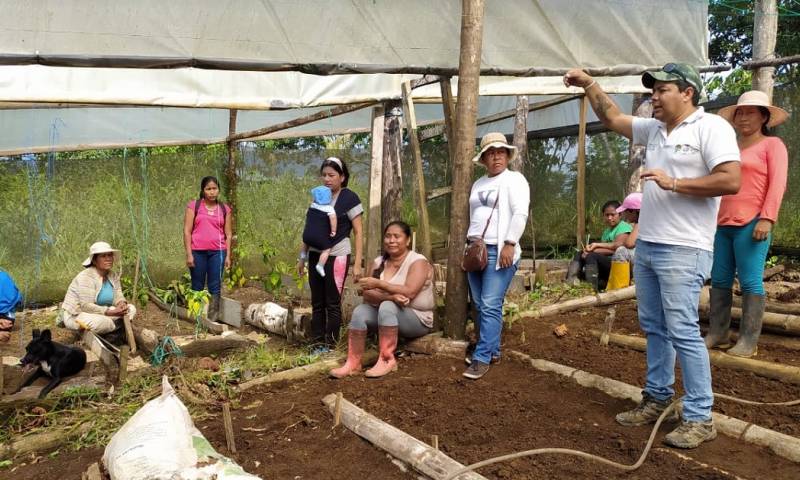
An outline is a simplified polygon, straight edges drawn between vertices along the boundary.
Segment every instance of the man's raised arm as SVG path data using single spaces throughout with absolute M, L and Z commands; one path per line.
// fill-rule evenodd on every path
M 613 100 L 604 92 L 593 78 L 580 69 L 572 69 L 565 74 L 563 83 L 567 86 L 577 86 L 583 88 L 596 115 L 605 126 L 615 132 L 631 139 L 633 135 L 633 115 L 623 114 Z

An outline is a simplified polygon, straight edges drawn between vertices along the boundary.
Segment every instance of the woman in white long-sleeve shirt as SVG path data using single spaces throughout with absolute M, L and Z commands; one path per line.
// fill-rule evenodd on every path
M 479 379 L 488 371 L 491 360 L 500 356 L 500 342 L 503 323 L 502 308 L 505 294 L 517 269 L 521 255 L 519 240 L 526 226 L 530 197 L 529 185 L 523 174 L 508 169 L 508 165 L 517 155 L 516 147 L 509 145 L 503 133 L 489 133 L 482 138 L 480 152 L 473 158 L 473 162 L 480 162 L 488 172 L 473 184 L 469 198 L 470 214 L 470 224 L 467 237 L 480 237 L 485 230 L 484 241 L 487 247 L 488 257 L 487 267 L 482 271 L 467 273 L 472 299 L 478 313 L 476 324 L 479 331 L 479 339 L 471 358 L 471 364 L 462 375 L 471 379 Z

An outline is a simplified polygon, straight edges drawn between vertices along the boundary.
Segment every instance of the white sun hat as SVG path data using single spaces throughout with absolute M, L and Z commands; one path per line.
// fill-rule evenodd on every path
M 783 123 L 788 118 L 789 114 L 782 108 L 771 105 L 767 94 L 761 91 L 755 90 L 743 93 L 739 98 L 736 105 L 725 107 L 719 110 L 719 115 L 729 121 L 727 122 L 733 123 L 736 109 L 743 106 L 751 106 L 764 107 L 768 109 L 770 113 L 770 117 L 766 127 L 771 128 Z
M 480 152 L 472 158 L 472 161 L 476 163 L 480 161 L 482 154 L 490 148 L 506 148 L 509 152 L 509 163 L 513 162 L 517 155 L 517 147 L 514 146 L 507 143 L 507 140 L 504 134 L 497 132 L 493 132 L 485 134 L 483 137 L 480 144 Z
M 93 257 L 98 254 L 107 253 L 114 253 L 114 260 L 119 262 L 120 256 L 120 251 L 111 247 L 109 243 L 101 241 L 91 244 L 89 251 L 89 255 L 86 259 L 82 264 L 84 267 L 88 267 L 91 265 Z

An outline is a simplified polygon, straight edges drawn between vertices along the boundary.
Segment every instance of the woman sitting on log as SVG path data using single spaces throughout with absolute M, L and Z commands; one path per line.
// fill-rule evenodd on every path
M 108 243 L 100 241 L 91 245 L 89 255 L 83 263 L 84 269 L 72 280 L 61 307 L 59 322 L 68 328 L 74 330 L 87 330 L 100 335 L 114 331 L 118 328 L 123 317 L 132 320 L 136 313 L 135 307 L 127 303 L 121 289 L 120 274 L 111 270 L 114 264 L 120 257 L 120 251 L 112 248 Z
M 735 274 L 738 274 L 742 292 L 742 317 L 740 321 L 738 342 L 727 353 L 735 356 L 750 357 L 756 355 L 765 307 L 765 291 L 763 285 L 763 270 L 771 239 L 771 230 L 777 218 L 787 181 L 788 157 L 786 146 L 779 138 L 771 135 L 769 129 L 783 123 L 789 115 L 783 109 L 771 105 L 766 94 L 759 91 L 749 91 L 740 96 L 736 105 L 721 109 L 718 114 L 733 124 L 738 136 L 738 143 L 741 153 L 741 188 L 737 194 L 722 196 L 718 216 L 718 227 L 715 235 L 710 297 L 710 329 L 705 340 L 707 348 L 722 347 L 728 345 L 732 300 L 732 288 Z
M 411 229 L 405 222 L 393 221 L 386 226 L 383 237 L 383 256 L 376 258 L 371 267 L 370 276 L 361 278 L 358 283 L 363 290 L 363 303 L 355 308 L 350 323 L 348 333 L 348 356 L 345 364 L 341 367 L 330 371 L 331 377 L 342 378 L 361 371 L 361 359 L 364 352 L 367 332 L 378 330 L 379 356 L 377 363 L 364 374 L 368 377 L 378 378 L 398 369 L 394 355 L 399 336 L 406 338 L 415 338 L 428 334 L 432 329 L 435 304 L 433 285 L 433 268 L 424 256 L 411 250 Z

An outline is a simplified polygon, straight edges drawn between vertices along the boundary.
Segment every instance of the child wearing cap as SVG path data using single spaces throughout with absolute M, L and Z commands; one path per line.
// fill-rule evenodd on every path
M 617 208 L 617 212 L 621 215 L 622 220 L 632 225 L 632 229 L 629 235 L 625 239 L 623 244 L 616 249 L 611 259 L 611 269 L 607 286 L 607 290 L 612 290 L 629 286 L 631 282 L 631 267 L 634 258 L 636 241 L 638 237 L 638 229 L 639 214 L 641 207 L 642 193 L 635 192 L 628 195 L 624 200 L 621 206 Z
M 336 235 L 337 225 L 337 217 L 332 202 L 332 194 L 331 189 L 325 186 L 317 186 L 311 190 L 312 202 L 307 211 L 305 226 L 303 234 L 303 243 L 301 255 L 306 253 L 309 246 L 321 251 L 315 269 L 321 277 L 325 277 L 324 267 L 330 255 L 332 239 Z

